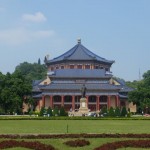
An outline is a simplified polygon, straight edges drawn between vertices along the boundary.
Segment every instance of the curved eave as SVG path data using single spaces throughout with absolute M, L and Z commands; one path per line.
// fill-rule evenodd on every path
M 72 79 L 86 79 L 84 80 L 93 79 L 99 79 L 97 80 L 105 79 L 109 79 L 113 76 L 111 75 L 112 76 L 99 77 L 71 77 L 57 76 L 58 77 L 52 76 L 48 76 L 52 79 L 50 80 L 57 79 L 69 79 L 67 78 Z
M 80 60 L 82 59 L 70 59 L 72 60 L 68 59 L 64 59 L 62 60 L 56 61 L 50 60 L 44 63 L 48 66 L 51 65 L 53 65 L 63 63 L 71 62 L 75 63 L 73 62 L 94 62 L 102 64 L 106 64 L 111 65 L 114 63 L 116 62 L 114 60 L 110 61 L 102 61 L 94 59 L 93 60 L 89 59 L 90 60 L 86 59 L 82 60 L 84 59 Z
M 92 52 L 85 47 L 81 44 L 78 44 L 76 45 L 68 51 L 61 55 L 51 60 L 48 60 L 45 62 L 47 65 L 52 64 L 61 63 L 59 62 L 70 61 L 68 62 L 73 61 L 95 61 L 107 64 L 112 64 L 115 62 L 111 60 L 108 60 L 97 55 Z

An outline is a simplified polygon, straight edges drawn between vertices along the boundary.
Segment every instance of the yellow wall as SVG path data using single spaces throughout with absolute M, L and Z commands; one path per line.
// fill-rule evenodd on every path
M 115 96 L 111 96 L 111 102 L 110 107 L 116 108 Z
M 46 108 L 50 107 L 50 98 L 51 97 L 47 96 L 45 98 L 45 108 L 48 109 Z
M 129 102 L 131 103 L 127 102 L 126 108 L 129 108 L 130 110 L 130 112 L 136 112 L 136 105 L 133 105 L 133 102 Z

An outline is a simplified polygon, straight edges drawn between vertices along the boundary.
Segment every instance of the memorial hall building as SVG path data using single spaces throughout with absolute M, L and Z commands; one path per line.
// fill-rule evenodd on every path
M 63 54 L 55 58 L 49 60 L 49 57 L 45 57 L 45 64 L 48 70 L 47 78 L 43 80 L 33 81 L 33 97 L 37 103 L 36 108 L 38 111 L 43 107 L 47 108 L 49 107 L 53 108 L 57 107 L 59 108 L 63 106 L 66 111 L 74 111 L 78 110 L 80 105 L 81 91 L 82 86 L 85 85 L 86 89 L 86 96 L 88 109 L 91 111 L 96 111 L 98 112 L 104 107 L 108 108 L 113 107 L 113 108 L 126 106 L 127 110 L 129 107 L 131 112 L 136 111 L 135 106 L 128 102 L 128 98 L 127 95 L 129 91 L 134 90 L 131 88 L 126 86 L 124 81 L 114 78 L 111 71 L 111 68 L 114 62 L 113 60 L 108 60 L 99 56 L 95 54 L 90 50 L 83 46 L 80 39 L 79 39 L 74 47 L 67 51 Z

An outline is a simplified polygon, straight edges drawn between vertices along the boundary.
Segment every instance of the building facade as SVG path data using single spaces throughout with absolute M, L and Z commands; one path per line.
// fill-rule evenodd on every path
M 85 47 L 81 44 L 81 40 L 78 40 L 78 43 L 72 48 L 68 51 L 61 55 L 53 59 L 49 60 L 49 58 L 45 56 L 45 63 L 48 69 L 47 78 L 44 80 L 38 81 L 34 81 L 33 86 L 33 96 L 37 103 L 36 110 L 40 110 L 42 106 L 46 108 L 51 107 L 52 109 L 56 107 L 61 108 L 59 107 L 64 107 L 66 111 L 74 111 L 78 110 L 80 105 L 81 91 L 82 86 L 85 85 L 86 89 L 86 94 L 87 104 L 90 111 L 100 111 L 104 107 L 108 108 L 113 107 L 113 108 L 126 106 L 128 108 L 132 109 L 132 111 L 136 111 L 134 105 L 128 103 L 127 98 L 127 93 L 134 89 L 128 88 L 122 80 L 113 78 L 112 73 L 110 69 L 114 61 L 112 60 L 108 60 L 97 55 L 92 52 Z

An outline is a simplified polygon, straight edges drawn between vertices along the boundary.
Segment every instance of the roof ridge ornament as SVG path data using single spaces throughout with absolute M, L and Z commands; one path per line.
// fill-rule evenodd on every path
M 78 44 L 81 44 L 81 38 L 78 38 L 77 40 Z

